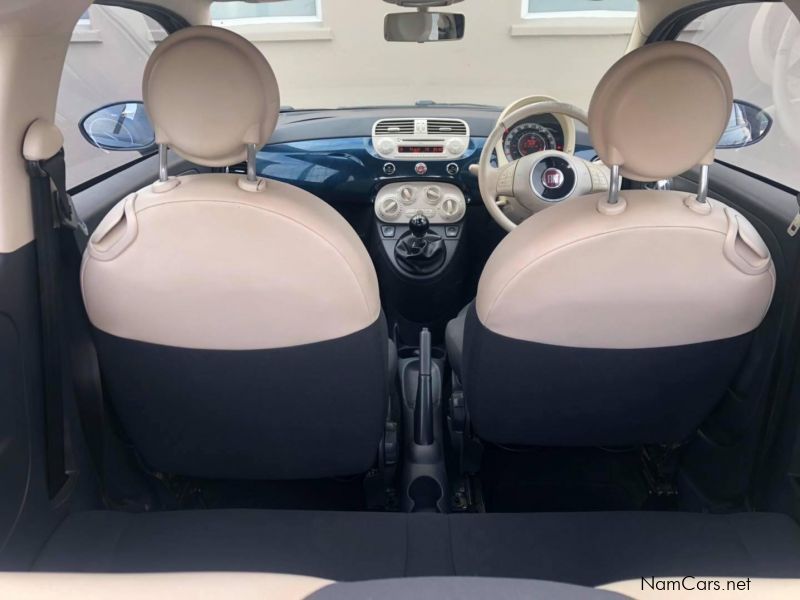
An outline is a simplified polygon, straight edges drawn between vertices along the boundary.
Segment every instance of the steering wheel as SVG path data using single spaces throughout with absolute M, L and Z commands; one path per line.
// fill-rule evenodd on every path
M 511 231 L 518 225 L 503 212 L 502 207 L 512 198 L 534 213 L 570 197 L 608 189 L 608 170 L 600 164 L 591 163 L 567 153 L 555 150 L 546 150 L 533 153 L 498 168 L 491 166 L 492 154 L 505 133 L 518 122 L 541 114 L 560 114 L 574 119 L 588 126 L 588 117 L 585 111 L 571 104 L 554 101 L 544 101 L 525 106 L 502 118 L 486 139 L 478 165 L 479 187 L 483 201 L 494 220 L 506 231 Z
M 772 72 L 772 82 L 774 99 L 776 111 L 776 120 L 783 131 L 794 145 L 800 145 L 800 134 L 797 130 L 800 126 L 800 102 L 797 97 L 797 93 L 791 84 L 796 84 L 798 77 L 798 61 L 792 62 L 794 48 L 800 36 L 800 27 L 796 19 L 792 18 L 787 22 L 780 39 Z

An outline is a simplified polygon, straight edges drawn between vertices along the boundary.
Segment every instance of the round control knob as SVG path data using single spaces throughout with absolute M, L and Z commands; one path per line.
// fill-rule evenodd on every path
M 395 150 L 395 144 L 392 140 L 388 139 L 382 139 L 378 144 L 378 151 L 384 155 L 388 155 L 392 154 Z
M 394 196 L 388 196 L 380 202 L 378 209 L 380 217 L 387 220 L 391 220 L 397 218 L 402 210 L 399 201 Z
M 430 186 L 425 190 L 426 201 L 430 204 L 434 205 L 438 203 L 441 199 L 442 193 L 440 188 L 436 186 Z
M 453 138 L 448 141 L 446 145 L 446 149 L 450 154 L 459 155 L 464 151 L 465 147 L 464 143 L 461 139 Z
M 400 198 L 402 203 L 406 205 L 413 203 L 415 195 L 415 190 L 411 187 L 407 186 L 400 189 Z
M 449 195 L 442 203 L 440 210 L 443 216 L 448 220 L 458 220 L 462 215 L 462 206 L 458 199 Z

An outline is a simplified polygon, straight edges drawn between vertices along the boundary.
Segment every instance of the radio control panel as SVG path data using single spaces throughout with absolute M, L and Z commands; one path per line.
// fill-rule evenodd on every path
M 469 146 L 469 128 L 467 123 L 461 119 L 441 118 L 399 118 L 395 119 L 383 119 L 374 123 L 372 133 L 372 144 L 379 157 L 389 160 L 408 160 L 430 159 L 451 160 L 461 158 Z
M 440 224 L 453 223 L 462 219 L 466 212 L 466 200 L 461 190 L 453 184 L 436 182 L 419 182 L 414 181 L 388 184 L 379 190 L 374 203 L 375 213 L 379 220 L 388 223 L 408 223 L 413 216 L 421 214 L 428 218 L 430 224 Z

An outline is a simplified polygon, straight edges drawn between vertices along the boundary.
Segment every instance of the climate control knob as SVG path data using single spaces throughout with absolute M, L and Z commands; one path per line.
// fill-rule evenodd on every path
M 401 201 L 404 205 L 408 205 L 413 203 L 415 195 L 415 190 L 411 187 L 405 186 L 400 191 L 400 197 Z
M 429 186 L 425 191 L 425 195 L 427 203 L 434 205 L 438 204 L 441 199 L 442 195 L 441 189 L 437 186 Z
M 442 215 L 449 221 L 454 221 L 460 219 L 463 215 L 464 208 L 461 202 L 456 197 L 449 196 L 444 199 L 440 208 Z
M 401 205 L 397 198 L 393 196 L 388 196 L 380 202 L 378 208 L 379 216 L 385 220 L 392 220 L 398 217 L 401 212 Z

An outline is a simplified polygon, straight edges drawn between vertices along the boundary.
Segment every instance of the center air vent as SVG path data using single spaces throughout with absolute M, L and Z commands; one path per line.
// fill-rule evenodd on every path
M 415 131 L 415 124 L 414 119 L 389 119 L 378 121 L 374 127 L 374 135 L 389 135 L 393 136 L 402 135 L 412 135 Z
M 377 121 L 373 126 L 372 139 L 373 146 L 381 158 L 396 160 L 442 159 L 452 159 L 461 157 L 469 146 L 469 129 L 467 123 L 461 119 L 439 118 L 390 118 Z
M 451 136 L 462 136 L 467 134 L 467 126 L 463 121 L 447 119 L 427 119 L 427 130 L 428 134 L 437 134 Z

